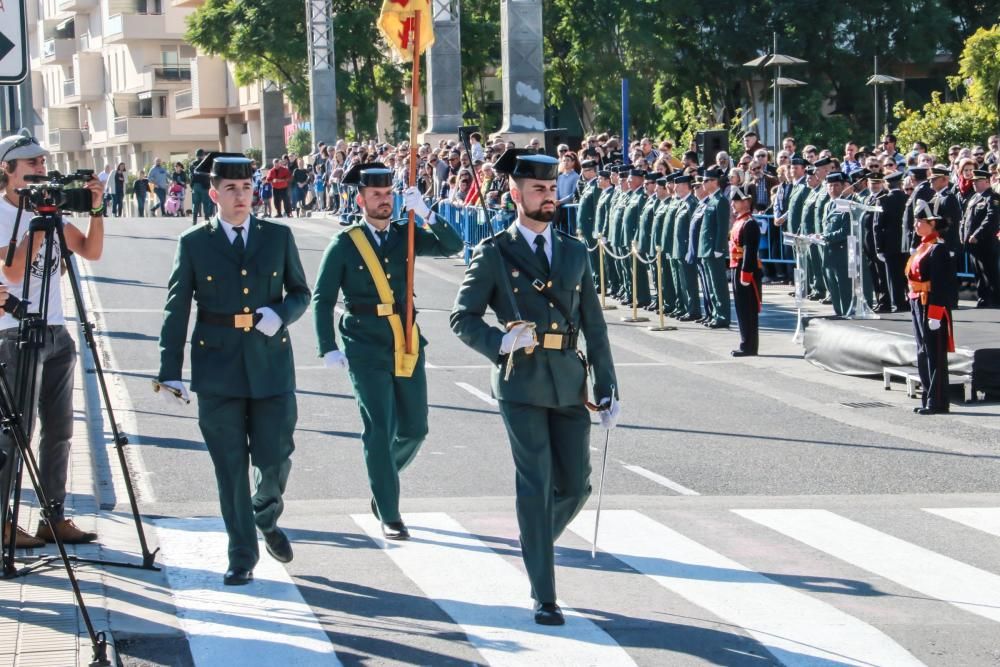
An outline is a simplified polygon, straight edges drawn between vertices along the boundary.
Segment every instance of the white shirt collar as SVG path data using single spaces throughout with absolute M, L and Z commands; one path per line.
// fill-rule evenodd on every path
M 378 233 L 380 230 L 371 224 L 365 219 L 364 221 L 369 230 L 377 245 L 381 246 L 381 239 Z M 385 229 L 380 231 L 391 231 L 391 222 Z
M 236 237 L 236 233 L 234 230 L 234 225 L 225 221 L 219 215 L 218 220 L 230 243 L 234 242 Z M 247 244 L 250 231 L 250 226 L 251 216 L 248 216 L 241 226 L 244 229 L 242 233 L 244 244 Z
M 535 238 L 540 235 L 545 239 L 544 250 L 551 265 L 552 255 L 552 237 L 551 224 L 546 225 L 545 230 L 540 234 L 529 229 L 518 221 L 517 226 L 519 233 L 523 235 L 533 253 L 535 249 Z

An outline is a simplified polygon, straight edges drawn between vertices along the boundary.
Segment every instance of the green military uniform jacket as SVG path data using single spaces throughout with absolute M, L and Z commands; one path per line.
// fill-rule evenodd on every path
M 599 303 L 585 246 L 572 237 L 552 230 L 551 284 L 555 294 L 569 311 L 573 321 L 568 322 L 558 308 L 552 307 L 546 297 L 534 289 L 527 275 L 506 263 L 496 247 L 501 247 L 521 265 L 537 275 L 546 274 L 515 222 L 507 229 L 478 245 L 457 296 L 450 320 L 452 329 L 460 339 L 492 362 L 491 384 L 494 397 L 501 400 L 544 407 L 579 405 L 586 399 L 587 368 L 575 349 L 547 350 L 537 347 L 532 355 L 517 350 L 511 379 L 503 380 L 505 359 L 499 351 L 507 323 L 517 319 L 511 304 L 513 297 L 523 319 L 535 323 L 539 339 L 545 333 L 568 333 L 571 327 L 584 335 L 595 399 L 609 397 L 617 384 L 605 319 Z M 499 327 L 484 321 L 487 308 L 492 309 L 500 323 Z M 511 286 L 509 293 L 501 272 L 505 272 Z
M 654 194 L 647 197 L 646 201 L 639 216 L 639 224 L 638 243 L 640 251 L 650 256 L 655 252 L 658 241 L 653 234 L 654 217 L 661 204 L 659 198 Z
M 795 234 L 800 234 L 805 233 L 803 230 L 803 208 L 807 197 L 810 192 L 809 187 L 804 182 L 793 185 L 789 198 L 786 228 L 788 232 Z
M 605 239 L 609 239 L 610 212 L 614 197 L 618 190 L 614 186 L 610 186 L 599 194 L 597 203 L 595 224 L 597 233 L 604 237 Z
M 651 234 L 653 244 L 660 246 L 665 258 L 671 254 L 673 241 L 672 236 L 672 214 L 676 208 L 676 200 L 673 196 L 669 196 L 666 200 L 661 201 L 658 205 L 653 217 L 653 224 Z
M 356 246 L 348 234 L 349 226 L 332 239 L 322 259 L 313 297 L 314 321 L 320 357 L 338 348 L 333 326 L 335 305 L 342 292 L 346 308 L 339 324 L 344 353 L 353 367 L 394 370 L 394 340 L 389 320 L 373 314 L 354 315 L 348 311 L 353 304 L 379 304 L 380 300 L 375 284 Z M 379 247 L 363 219 L 357 226 L 362 228 L 381 262 L 399 308 L 400 315 L 405 319 L 407 248 L 406 225 L 396 225 L 383 246 Z M 437 215 L 429 228 L 416 228 L 414 246 L 416 255 L 450 256 L 463 249 L 463 241 L 450 225 Z M 427 344 L 422 335 L 420 340 L 421 350 Z
M 640 230 L 640 215 L 644 208 L 647 199 L 647 195 L 641 187 L 631 193 L 623 217 L 623 240 L 622 247 L 630 248 L 633 241 L 638 243 Z
M 827 206 L 826 214 L 823 218 L 820 233 L 827 245 L 823 248 L 825 252 L 846 251 L 846 242 L 850 234 L 851 224 L 850 214 L 846 212 L 838 212 L 832 207 Z
M 619 189 L 616 193 L 612 201 L 609 217 L 609 240 L 612 246 L 617 248 L 621 248 L 625 246 L 624 214 L 631 197 L 631 192 L 627 192 Z
M 584 189 L 578 204 L 577 215 L 576 233 L 584 239 L 592 246 L 596 220 L 596 210 L 599 197 L 601 193 L 598 186 L 598 177 L 588 183 Z
M 831 199 L 824 185 L 820 184 L 820 193 L 816 197 L 813 221 L 814 226 L 811 233 L 822 233 L 823 223 L 827 213 Z
M 169 280 L 165 314 L 160 336 L 160 381 L 180 380 L 192 298 L 200 310 L 219 315 L 254 314 L 259 307 L 270 307 L 281 319 L 284 325 L 274 336 L 268 337 L 252 327 L 243 328 L 196 322 L 191 338 L 191 391 L 230 397 L 263 398 L 295 391 L 295 378 L 292 346 L 287 327 L 304 313 L 309 303 L 310 293 L 293 235 L 289 227 L 250 216 L 245 224 L 249 227 L 246 248 L 241 255 L 229 240 L 217 217 L 186 230 L 179 237 L 173 270 Z
M 715 253 L 723 252 L 723 257 L 728 254 L 728 239 L 730 223 L 730 203 L 728 198 L 719 190 L 710 197 L 707 203 L 700 231 L 697 256 L 701 258 L 715 257 Z
M 820 194 L 821 185 L 814 188 L 810 188 L 803 206 L 801 234 L 812 234 L 819 233 L 821 225 L 821 218 L 818 217 L 817 204 Z
M 675 211 L 673 220 L 674 234 L 673 247 L 675 251 L 674 257 L 679 260 L 684 260 L 688 253 L 690 242 L 690 227 L 693 214 L 698 204 L 697 198 L 690 192 L 685 198 L 680 200 Z

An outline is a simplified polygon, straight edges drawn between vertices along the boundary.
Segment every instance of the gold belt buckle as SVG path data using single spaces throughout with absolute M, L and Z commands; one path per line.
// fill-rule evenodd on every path
M 234 328 L 253 328 L 254 324 L 253 319 L 253 313 L 244 313 L 242 314 L 238 314 L 234 316 Z
M 389 316 L 393 314 L 393 308 L 394 304 L 379 303 L 377 306 L 377 315 L 380 317 L 385 317 Z
M 545 333 L 543 336 L 543 341 L 542 345 L 543 349 L 558 350 L 563 350 L 563 342 L 564 334 L 559 334 Z

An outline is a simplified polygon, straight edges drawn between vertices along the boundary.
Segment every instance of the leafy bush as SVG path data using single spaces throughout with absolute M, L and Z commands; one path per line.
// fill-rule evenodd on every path
M 312 151 L 312 135 L 309 130 L 299 129 L 290 138 L 287 145 L 287 152 L 293 152 L 299 156 L 309 155 Z
M 915 141 L 922 141 L 928 145 L 928 151 L 940 159 L 947 156 L 949 146 L 954 145 L 970 146 L 976 144 L 984 144 L 988 136 L 992 133 L 996 123 L 996 114 L 985 107 L 970 101 L 954 102 L 942 102 L 940 93 L 936 92 L 932 94 L 932 100 L 919 111 L 907 109 L 902 103 L 897 103 L 894 108 L 894 113 L 900 120 L 895 132 L 900 146 L 905 151 Z

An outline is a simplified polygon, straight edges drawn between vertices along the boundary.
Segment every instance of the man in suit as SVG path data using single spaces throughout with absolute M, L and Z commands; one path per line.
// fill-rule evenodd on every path
M 935 215 L 945 220 L 941 227 L 943 231 L 941 235 L 945 242 L 952 257 L 957 259 L 962 248 L 959 227 L 963 217 L 962 206 L 951 185 L 951 170 L 944 166 L 936 165 L 932 168 L 930 181 L 934 194 L 930 202 Z
M 287 326 L 299 318 L 308 306 L 310 294 L 293 235 L 287 227 L 252 217 L 251 161 L 240 155 L 209 153 L 197 169 L 210 175 L 210 197 L 218 207 L 217 216 L 180 234 L 160 338 L 160 368 L 154 388 L 169 401 L 189 402 L 181 376 L 192 298 L 197 304 L 196 324 L 191 339 L 191 390 L 198 393 L 198 421 L 215 469 L 221 509 L 229 540 L 229 566 L 224 578 L 224 585 L 246 585 L 259 556 L 255 526 L 263 533 L 267 550 L 279 562 L 289 562 L 293 555 L 288 538 L 276 523 L 283 510 L 283 495 L 290 469 L 296 418 L 294 359 Z M 247 465 L 252 464 L 257 488 L 251 497 Z
M 874 311 L 880 313 L 887 313 L 891 311 L 891 304 L 885 262 L 879 258 L 876 224 L 877 217 L 880 213 L 867 211 L 862 214 L 861 221 L 861 227 L 863 236 L 864 258 L 867 268 L 865 279 L 871 278 L 870 285 L 872 292 L 872 306 Z M 881 203 L 889 194 L 881 173 L 868 173 L 869 194 L 863 201 L 866 205 L 881 207 Z
M 407 249 L 407 227 L 391 224 L 393 172 L 378 163 L 357 163 L 344 177 L 344 184 L 357 185 L 356 201 L 362 212 L 362 220 L 334 237 L 322 257 L 313 297 L 315 329 L 321 358 L 326 367 L 348 372 L 363 421 L 362 439 L 370 488 L 372 513 L 380 520 L 383 534 L 389 540 L 407 540 L 410 535 L 400 515 L 400 472 L 412 462 L 428 432 L 428 412 L 424 341 L 414 321 L 414 351 L 405 349 Z M 404 205 L 429 225 L 415 230 L 415 255 L 450 256 L 462 250 L 463 241 L 450 225 L 430 210 L 414 185 L 403 191 Z M 334 331 L 334 308 L 342 294 L 345 312 L 339 323 L 341 346 L 337 342 Z M 406 363 L 408 354 L 417 356 Z
M 589 450 L 590 420 L 587 407 L 588 366 L 578 349 L 578 335 L 585 337 L 594 394 L 603 427 L 613 428 L 620 414 L 613 361 L 605 322 L 582 243 L 551 228 L 555 212 L 557 160 L 544 155 L 518 156 L 506 152 L 495 165 L 511 174 L 511 195 L 517 207 L 517 220 L 507 229 L 480 244 L 475 251 L 450 317 L 451 328 L 463 341 L 492 362 L 491 385 L 508 433 L 516 470 L 517 513 L 523 558 L 531 585 L 535 622 L 544 625 L 563 625 L 563 616 L 556 602 L 553 544 L 583 505 L 591 492 Z M 499 322 L 499 328 L 483 319 L 490 308 Z M 508 375 L 503 368 L 512 362 L 514 372 Z
M 969 199 L 961 227 L 961 238 L 965 248 L 970 255 L 975 269 L 977 293 L 977 307 L 1000 307 L 1000 287 L 997 274 L 997 234 L 1000 223 L 1000 211 L 997 194 L 990 189 L 990 173 L 985 170 L 975 170 L 973 178 L 975 194 Z
M 886 285 L 891 312 L 902 312 L 909 309 L 907 282 L 905 274 L 905 265 L 910 253 L 902 251 L 904 243 L 904 214 L 907 204 L 907 196 L 900 188 L 903 176 L 903 171 L 895 171 L 884 176 L 885 194 L 877 201 L 882 211 L 874 214 L 872 226 L 877 259 L 884 265 Z

